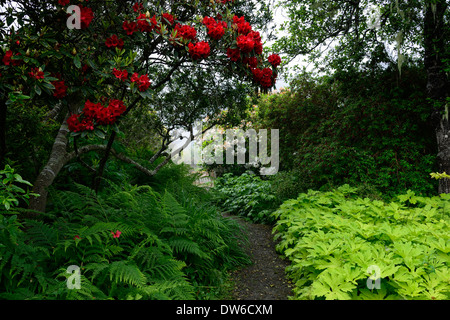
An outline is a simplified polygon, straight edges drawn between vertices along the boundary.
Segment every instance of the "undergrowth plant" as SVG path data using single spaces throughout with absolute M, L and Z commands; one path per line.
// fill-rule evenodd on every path
M 280 241 L 276 248 L 291 260 L 291 265 L 287 270 L 295 285 L 293 299 L 337 299 L 341 300 L 356 299 L 437 299 L 448 300 L 450 296 L 450 270 L 448 266 L 450 261 L 450 217 L 450 195 L 444 194 L 433 197 L 421 197 L 410 191 L 389 203 L 355 196 L 356 189 L 345 185 L 331 192 L 310 191 L 299 195 L 298 198 L 286 201 L 274 214 L 278 220 L 273 232 Z
M 28 203 L 30 196 L 39 196 L 27 190 L 24 189 L 20 186 L 32 186 L 32 184 L 22 178 L 23 177 L 14 171 L 16 170 L 9 165 L 5 165 L 4 169 L 0 171 L 0 210 L 10 210 L 11 208 L 19 206 L 20 201 L 25 201 L 23 202 Z
M 245 173 L 239 176 L 235 176 L 228 172 L 221 177 L 216 179 L 214 183 L 214 190 L 217 195 L 216 201 L 224 211 L 241 216 L 257 223 L 273 223 L 274 220 L 271 214 L 277 207 L 279 203 L 272 190 L 271 182 L 267 180 L 263 180 L 259 177 L 253 174 Z
M 16 216 L 0 217 L 0 298 L 11 299 L 195 299 L 207 296 L 209 291 L 218 292 L 228 270 L 249 262 L 248 258 L 240 248 L 238 242 L 243 240 L 238 224 L 229 219 L 222 218 L 213 207 L 200 204 L 179 192 L 179 200 L 168 192 L 157 193 L 149 186 L 118 185 L 111 183 L 109 187 L 99 194 L 81 185 L 76 185 L 77 191 L 61 191 L 53 193 L 53 210 L 40 216 L 40 220 L 21 219 Z M 80 273 L 80 288 L 68 288 L 68 282 L 74 274 L 67 272 L 69 266 L 76 266 Z

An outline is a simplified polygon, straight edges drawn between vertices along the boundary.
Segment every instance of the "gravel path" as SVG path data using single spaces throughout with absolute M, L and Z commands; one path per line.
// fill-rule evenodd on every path
M 232 279 L 234 283 L 233 296 L 234 300 L 287 300 L 291 294 L 292 285 L 285 275 L 285 269 L 289 264 L 287 260 L 283 260 L 276 252 L 272 234 L 272 227 L 265 225 L 248 222 L 233 216 L 247 230 L 247 234 L 249 241 L 249 245 L 246 249 L 252 260 L 253 264 L 237 271 L 232 274 Z

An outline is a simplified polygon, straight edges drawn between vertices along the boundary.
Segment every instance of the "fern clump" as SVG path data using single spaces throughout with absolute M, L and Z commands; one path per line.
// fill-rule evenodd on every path
M 52 196 L 53 209 L 38 220 L 21 219 L 16 216 L 0 216 L 0 298 L 11 299 L 197 299 L 199 292 L 219 287 L 225 278 L 228 270 L 249 262 L 238 243 L 240 234 L 237 224 L 220 216 L 215 209 L 189 197 L 187 193 L 179 192 L 176 197 L 167 191 L 157 192 L 149 186 L 118 185 L 110 183 L 109 187 L 97 194 L 85 186 L 75 184 L 75 190 L 54 192 Z M 69 288 L 68 283 L 73 280 L 73 274 L 67 271 L 70 266 L 75 266 L 79 273 L 77 288 Z
M 287 201 L 273 214 L 278 220 L 274 230 L 280 241 L 277 249 L 290 259 L 293 264 L 287 269 L 295 284 L 294 299 L 442 299 L 447 301 L 450 297 L 450 271 L 449 266 L 450 238 L 449 234 L 450 220 L 449 214 L 450 204 L 450 196 L 444 194 L 438 197 L 418 197 L 411 191 L 389 203 L 357 197 L 353 188 L 346 185 L 332 192 L 311 191 L 299 195 L 298 198 Z

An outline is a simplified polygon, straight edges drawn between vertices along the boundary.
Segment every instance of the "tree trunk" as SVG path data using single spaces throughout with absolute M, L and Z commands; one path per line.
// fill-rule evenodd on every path
M 447 76 L 445 72 L 445 66 L 443 60 L 445 53 L 447 40 L 445 36 L 445 27 L 444 18 L 445 12 L 448 6 L 445 0 L 438 0 L 435 5 L 427 4 L 424 23 L 424 42 L 425 52 L 424 63 L 427 74 L 427 95 L 431 104 L 433 125 L 435 129 L 438 149 L 437 161 L 439 172 L 443 172 L 450 173 L 450 126 L 448 110 L 446 106 L 446 99 L 448 95 L 449 85 Z M 450 179 L 441 179 L 439 182 L 439 194 L 444 193 L 450 193 Z
M 39 197 L 33 197 L 30 199 L 29 208 L 30 209 L 40 212 L 45 212 L 48 193 L 48 187 L 50 187 L 63 166 L 67 163 L 68 159 L 67 148 L 68 141 L 67 136 L 69 132 L 66 117 L 59 130 L 52 148 L 49 159 L 46 165 L 39 174 L 33 185 L 33 192 L 39 194 Z

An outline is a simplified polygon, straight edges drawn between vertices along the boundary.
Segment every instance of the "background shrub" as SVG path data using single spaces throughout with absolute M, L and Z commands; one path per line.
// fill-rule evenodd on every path
M 213 190 L 216 194 L 216 202 L 222 210 L 229 213 L 241 216 L 257 223 L 273 223 L 274 221 L 271 214 L 279 204 L 278 200 L 272 191 L 271 182 L 267 180 L 263 180 L 259 177 L 253 174 L 245 173 L 239 176 L 235 176 L 230 173 L 227 173 L 215 180 Z
M 280 138 L 280 171 L 289 171 L 301 183 L 292 187 L 299 188 L 298 192 L 305 192 L 309 189 L 320 190 L 330 190 L 344 184 L 369 186 L 387 199 L 410 189 L 421 195 L 433 195 L 437 189 L 437 183 L 429 178 L 429 173 L 436 171 L 435 162 L 437 152 L 435 133 L 431 124 L 429 110 L 427 106 L 424 74 L 420 68 L 408 67 L 403 70 L 400 78 L 396 69 L 388 69 L 372 73 L 355 71 L 338 73 L 331 77 L 314 78 L 307 74 L 298 74 L 291 84 L 291 90 L 263 96 L 258 103 L 252 121 L 256 129 L 279 129 L 281 133 Z

